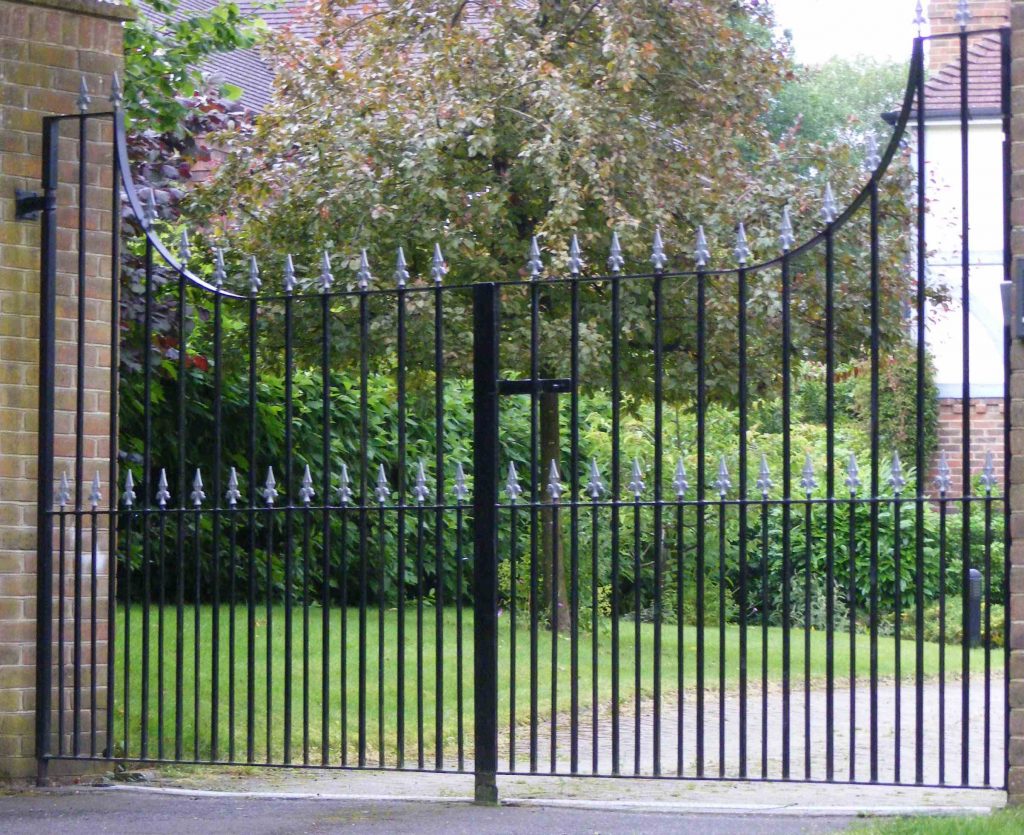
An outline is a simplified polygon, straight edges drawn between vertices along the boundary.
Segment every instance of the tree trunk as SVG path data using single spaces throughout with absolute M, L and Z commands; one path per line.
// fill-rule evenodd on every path
M 568 631 L 570 624 L 564 561 L 564 535 L 567 510 L 559 509 L 557 544 L 554 535 L 554 512 L 546 509 L 541 511 L 542 534 L 540 558 L 540 598 L 538 609 L 549 611 L 549 626 L 560 631 Z M 540 397 L 540 455 L 539 470 L 545 503 L 551 504 L 551 497 L 547 490 L 551 460 L 560 462 L 559 398 L 557 393 L 543 393 Z M 558 605 L 556 611 L 552 611 L 552 577 L 556 585 Z

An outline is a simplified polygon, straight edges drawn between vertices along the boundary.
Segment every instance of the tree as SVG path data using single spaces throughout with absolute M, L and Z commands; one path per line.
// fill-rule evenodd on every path
M 881 131 L 884 127 L 881 114 L 899 109 L 904 92 L 907 78 L 906 66 L 902 63 L 861 56 L 854 59 L 835 57 L 820 65 L 797 67 L 793 78 L 782 87 L 767 117 L 767 123 L 773 136 L 780 137 L 795 127 L 799 137 L 812 142 L 831 142 L 854 135 Z
M 236 279 L 244 289 L 244 256 L 252 253 L 274 266 L 290 251 L 309 282 L 315 281 L 320 249 L 332 252 L 336 273 L 352 275 L 364 247 L 375 265 L 389 265 L 401 244 L 415 276 L 427 281 L 433 243 L 441 241 L 450 264 L 449 282 L 521 279 L 531 237 L 542 240 L 549 271 L 565 272 L 569 235 L 576 233 L 595 273 L 601 273 L 611 231 L 618 229 L 629 265 L 646 272 L 653 232 L 660 228 L 672 252 L 671 268 L 690 267 L 694 228 L 704 223 L 712 240 L 715 264 L 730 263 L 736 222 L 746 220 L 752 248 L 760 255 L 776 254 L 779 214 L 789 205 L 800 236 L 820 228 L 821 191 L 831 177 L 841 200 L 861 182 L 863 148 L 814 146 L 791 134 L 775 143 L 764 120 L 792 70 L 785 49 L 771 37 L 771 9 L 755 0 L 702 0 L 688 4 L 650 0 L 616 2 L 407 0 L 346 17 L 343 4 L 321 0 L 311 12 L 312 37 L 279 34 L 270 53 L 279 78 L 275 99 L 253 130 L 223 137 L 228 159 L 197 203 L 215 237 L 234 251 Z M 837 320 L 839 360 L 862 356 L 870 334 L 863 313 L 867 284 L 864 223 L 850 227 L 837 241 Z M 695 301 L 692 280 L 673 280 L 665 287 L 666 398 L 691 405 L 696 395 Z M 767 393 L 779 389 L 779 277 L 774 270 L 749 275 L 750 391 Z M 729 404 L 736 399 L 736 275 L 709 278 L 708 307 L 710 372 L 705 397 Z M 897 176 L 883 190 L 885 340 L 896 342 L 905 337 L 900 303 L 912 290 L 905 268 L 907 208 Z M 623 285 L 621 376 L 627 401 L 650 397 L 652 328 L 649 285 L 635 282 Z M 823 357 L 823 277 L 819 255 L 795 264 L 794 341 L 804 359 Z M 607 285 L 590 285 L 583 300 L 581 385 L 608 387 Z M 564 374 L 566 294 L 546 284 L 543 291 L 542 374 Z M 515 372 L 528 368 L 525 307 L 512 305 L 503 324 L 504 365 Z M 338 354 L 352 358 L 359 343 L 350 327 L 335 337 Z M 552 398 L 546 398 L 542 422 L 549 433 L 558 424 Z M 374 320 L 377 334 L 394 333 L 383 308 Z M 452 367 L 465 371 L 469 352 L 453 352 Z M 467 319 L 453 302 L 449 310 L 452 326 Z

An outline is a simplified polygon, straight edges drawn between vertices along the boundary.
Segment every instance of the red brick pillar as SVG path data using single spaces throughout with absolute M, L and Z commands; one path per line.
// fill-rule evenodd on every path
M 0 777 L 23 777 L 35 773 L 36 504 L 40 224 L 15 219 L 15 189 L 40 190 L 42 116 L 73 113 L 83 77 L 97 105 L 105 101 L 112 74 L 122 68 L 122 26 L 135 12 L 119 3 L 99 0 L 0 0 Z M 58 213 L 57 338 L 57 454 L 62 456 L 62 440 L 73 431 L 67 404 L 73 400 L 74 361 L 67 350 L 76 339 L 77 166 L 73 164 L 60 170 L 58 200 L 65 208 Z M 111 268 L 109 257 L 90 257 L 87 264 L 87 407 L 92 427 L 110 415 L 109 394 L 98 381 L 110 370 Z M 96 132 L 89 141 L 98 147 L 87 173 L 89 197 L 88 252 L 109 253 L 112 203 L 109 137 Z M 105 430 L 86 440 L 86 473 L 99 469 L 106 479 L 109 441 Z M 78 149 L 71 130 L 61 136 L 61 158 L 75 161 Z M 106 626 L 104 621 L 96 661 L 104 661 Z M 58 476 L 65 464 L 59 457 L 55 465 Z M 101 566 L 106 577 L 106 553 Z M 61 662 L 54 651 L 54 667 Z

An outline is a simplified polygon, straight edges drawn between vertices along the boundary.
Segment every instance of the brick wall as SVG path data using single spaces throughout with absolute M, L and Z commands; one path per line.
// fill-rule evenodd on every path
M 1024 806 L 1024 344 L 1014 339 L 1010 354 L 1010 417 L 1011 421 L 1010 516 L 1011 548 L 1009 627 L 1010 653 L 1009 686 L 1010 732 L 1009 759 L 1009 801 Z M 1015 259 L 1024 258 L 1024 0 L 1013 0 L 1011 13 L 1012 37 L 1012 168 L 1012 253 Z
M 1009 21 L 1011 0 L 970 0 L 968 7 L 971 15 L 968 30 L 993 28 L 1005 25 Z M 955 19 L 960 0 L 929 0 L 927 14 L 930 35 L 934 35 L 960 31 Z M 959 44 L 956 38 L 929 42 L 929 67 L 932 72 L 959 58 Z
M 0 776 L 25 776 L 35 772 L 34 751 L 36 588 L 36 492 L 38 349 L 39 223 L 14 220 L 14 188 L 39 190 L 41 170 L 41 117 L 74 112 L 80 81 L 84 78 L 99 110 L 103 110 L 112 73 L 122 66 L 122 21 L 132 16 L 131 9 L 98 0 L 0 0 Z M 85 405 L 88 437 L 83 448 L 86 474 L 107 476 L 109 394 L 105 390 L 110 367 L 111 275 L 110 252 L 111 207 L 110 126 L 97 124 L 90 134 L 86 192 L 91 210 L 87 213 Z M 75 123 L 68 123 L 61 137 L 58 199 L 57 354 L 56 473 L 68 467 L 74 452 L 75 363 L 77 296 L 78 148 Z M 97 663 L 104 661 L 106 625 L 100 617 Z M 106 577 L 106 536 L 98 537 L 100 572 Z M 88 710 L 88 678 L 84 678 L 84 707 Z M 82 607 L 83 623 L 89 624 L 89 607 Z M 82 725 L 84 735 L 90 728 L 88 711 Z M 69 663 L 70 639 L 65 656 L 59 663 Z M 87 584 L 89 562 L 82 569 Z M 85 664 L 91 660 L 86 644 Z
M 977 478 L 983 470 L 987 453 L 991 452 L 996 473 L 1001 483 L 1004 463 L 1004 403 L 1002 398 L 977 398 L 971 400 L 970 409 L 971 451 L 970 472 L 972 477 Z M 941 398 L 939 402 L 938 425 L 937 429 L 938 443 L 929 478 L 929 486 L 937 475 L 937 463 L 945 453 L 951 472 L 950 495 L 962 495 L 962 429 L 963 401 L 955 398 Z

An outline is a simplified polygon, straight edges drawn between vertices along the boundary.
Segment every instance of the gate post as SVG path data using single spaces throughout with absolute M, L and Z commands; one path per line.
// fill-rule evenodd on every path
M 474 747 L 475 801 L 482 804 L 496 804 L 498 800 L 496 780 L 497 764 L 497 680 L 498 654 L 497 607 L 498 396 L 499 352 L 499 292 L 495 283 L 480 283 L 473 286 L 473 312 L 474 436 L 473 459 L 474 485 L 474 566 L 473 570 L 474 616 Z

